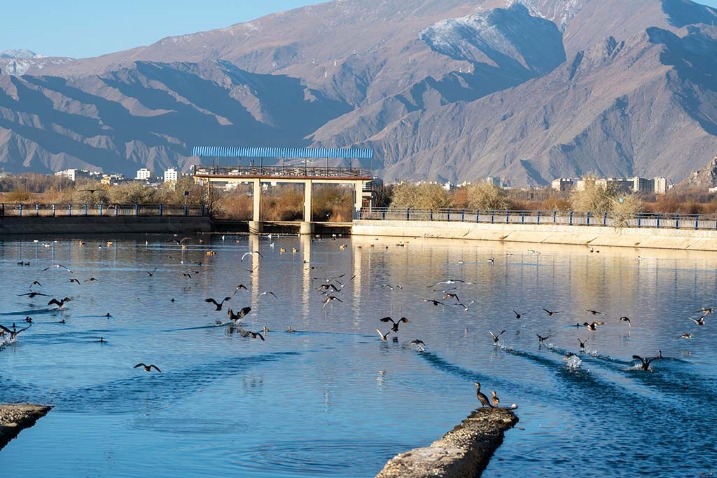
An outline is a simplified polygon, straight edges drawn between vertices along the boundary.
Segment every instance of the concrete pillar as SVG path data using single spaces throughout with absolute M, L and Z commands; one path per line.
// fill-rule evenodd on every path
M 258 179 L 253 179 L 253 202 L 252 221 L 249 222 L 249 232 L 252 234 L 260 234 L 262 231 L 262 224 L 260 219 L 261 189 L 261 181 Z
M 313 234 L 312 209 L 312 188 L 313 184 L 311 180 L 304 181 L 304 221 L 300 225 L 300 235 L 309 235 Z
M 364 181 L 355 181 L 354 184 L 354 211 L 353 217 L 355 218 L 358 212 L 362 208 L 363 191 L 363 187 Z
M 307 180 L 304 184 L 304 222 L 312 222 L 312 186 L 313 184 L 311 180 Z
M 261 189 L 261 183 L 259 179 L 253 179 L 253 221 L 258 222 L 262 219 L 260 219 Z

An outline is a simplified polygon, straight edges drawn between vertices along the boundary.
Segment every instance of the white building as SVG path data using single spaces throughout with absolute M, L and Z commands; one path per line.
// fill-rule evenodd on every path
M 142 168 L 137 171 L 135 180 L 139 180 L 148 181 L 151 179 L 152 175 L 150 170 L 146 168 Z
M 73 169 L 67 169 L 65 170 L 56 172 L 55 175 L 65 177 L 69 179 L 74 182 L 79 178 L 90 178 L 94 175 L 99 176 L 99 174 L 87 170 Z
M 176 182 L 179 178 L 179 173 L 177 169 L 175 168 L 170 168 L 164 172 L 164 182 Z

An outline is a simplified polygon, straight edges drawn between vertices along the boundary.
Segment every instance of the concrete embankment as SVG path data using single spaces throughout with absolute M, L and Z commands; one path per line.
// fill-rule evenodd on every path
M 33 426 L 38 419 L 44 416 L 50 411 L 51 407 L 47 406 L 31 404 L 6 404 L 0 406 L 0 450 L 23 430 Z
M 476 410 L 459 425 L 428 447 L 419 448 L 400 454 L 390 460 L 376 478 L 472 478 L 480 475 L 487 465 L 493 453 L 503 441 L 504 432 L 516 424 L 519 420 L 511 410 L 502 408 L 481 408 Z
M 707 251 L 717 251 L 717 231 L 707 230 L 648 228 L 617 228 L 601 226 L 577 226 L 540 224 L 497 224 L 427 221 L 384 221 L 356 220 L 352 228 L 352 236 L 366 236 L 408 238 L 434 238 L 457 239 L 543 244 L 577 245 L 599 247 L 617 247 Z
M 212 224 L 210 217 L 182 216 L 101 216 L 63 216 L 61 217 L 0 217 L 0 235 L 36 235 L 59 234 L 103 234 L 164 233 L 188 233 L 211 232 Z

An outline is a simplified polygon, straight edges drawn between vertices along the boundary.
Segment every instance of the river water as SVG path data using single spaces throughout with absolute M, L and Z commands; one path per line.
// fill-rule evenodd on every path
M 0 475 L 29 477 L 206 476 L 286 477 L 310 476 L 373 477 L 393 455 L 437 440 L 478 406 L 473 383 L 479 380 L 486 394 L 495 389 L 503 405 L 517 403 L 519 422 L 506 436 L 483 476 L 711 476 L 716 471 L 717 367 L 717 320 L 709 314 L 699 326 L 700 308 L 717 306 L 717 254 L 490 243 L 454 241 L 205 235 L 175 243 L 172 236 L 145 236 L 129 239 L 18 240 L 0 242 L 0 325 L 30 327 L 0 349 L 0 402 L 27 401 L 54 405 L 53 410 L 0 452 Z M 243 330 L 263 333 L 265 339 L 245 337 L 227 325 L 227 309 L 252 308 L 240 321 Z M 380 318 L 409 318 L 383 342 L 375 329 L 385 333 L 391 326 Z M 657 357 L 645 372 L 632 356 Z M 231 297 L 219 311 L 204 299 Z M 162 371 L 145 372 L 137 363 L 154 364 Z M 323 283 L 335 300 L 327 301 L 319 289 Z M 604 321 L 592 331 L 578 323 Z M 69 297 L 61 309 L 48 301 Z M 504 330 L 496 345 L 490 337 Z M 410 342 L 420 338 L 425 347 Z

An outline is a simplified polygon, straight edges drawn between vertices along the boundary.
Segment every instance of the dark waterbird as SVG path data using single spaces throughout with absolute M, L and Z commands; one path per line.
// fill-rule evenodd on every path
M 232 321 L 236 323 L 238 321 L 246 315 L 252 310 L 251 307 L 247 306 L 240 309 L 238 313 L 234 313 L 234 311 L 230 308 L 227 312 L 228 318 Z
M 212 303 L 216 306 L 215 310 L 218 311 L 222 310 L 222 306 L 224 302 L 229 300 L 232 298 L 228 296 L 218 302 L 213 298 L 208 298 L 204 301 L 208 303 Z
M 650 371 L 651 369 L 650 365 L 652 361 L 657 360 L 662 358 L 661 351 L 659 356 L 651 357 L 642 357 L 638 355 L 634 355 L 631 357 L 635 360 L 641 361 L 640 362 L 640 367 L 641 369 L 646 371 Z
M 151 371 L 153 367 L 156 371 L 161 373 L 161 371 L 156 365 L 152 364 L 138 363 L 133 368 L 143 367 L 146 372 L 151 372 Z
M 409 323 L 409 319 L 405 317 L 401 317 L 401 318 L 395 321 L 390 317 L 384 317 L 380 319 L 380 321 L 385 322 L 390 322 L 393 324 L 391 330 L 391 331 L 396 332 L 398 332 L 400 322 Z
M 247 338 L 258 338 L 262 340 L 263 341 L 265 340 L 262 334 L 258 332 L 248 331 L 250 330 L 239 329 L 239 332 L 242 337 Z
M 487 396 L 481 392 L 481 384 L 478 382 L 474 382 L 474 384 L 476 388 L 476 395 L 478 399 L 482 406 L 483 407 L 488 407 L 493 408 Z
M 12 329 L 6 327 L 0 324 L 1 335 L 9 334 L 9 340 L 14 341 L 19 334 L 24 331 L 28 329 L 32 326 L 32 322 L 26 327 L 21 329 L 17 329 L 16 325 L 13 323 Z
M 59 300 L 55 298 L 53 298 L 49 301 L 47 305 L 51 305 L 56 304 L 59 308 L 63 308 L 65 303 L 71 301 L 72 299 L 68 297 L 64 297 L 64 298 Z

